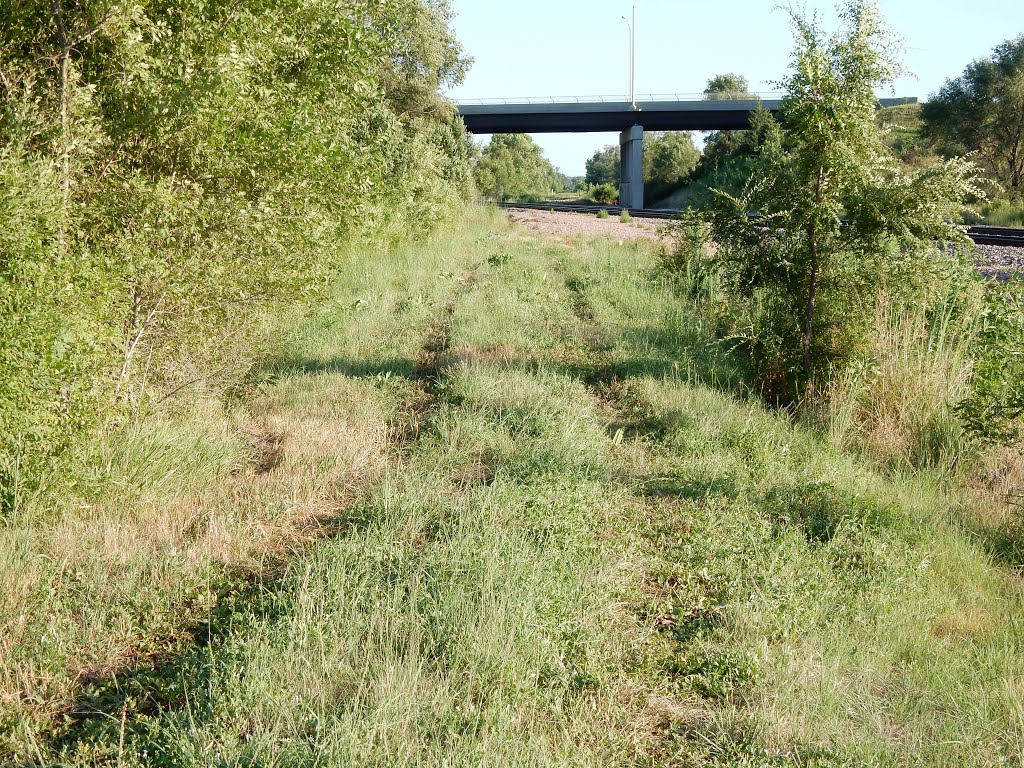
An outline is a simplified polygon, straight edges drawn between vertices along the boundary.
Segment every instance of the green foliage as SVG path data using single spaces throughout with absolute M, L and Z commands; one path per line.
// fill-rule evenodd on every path
M 587 190 L 587 197 L 598 204 L 609 205 L 613 204 L 618 200 L 619 192 L 618 187 L 610 183 L 606 183 L 593 186 Z
M 643 175 L 646 198 L 654 200 L 662 198 L 685 183 L 696 168 L 701 158 L 700 151 L 694 146 L 692 134 L 688 132 L 649 133 L 645 137 L 645 148 L 643 164 Z
M 67 448 L 75 432 L 88 424 L 94 404 L 93 378 L 110 335 L 97 323 L 97 307 L 91 299 L 89 276 L 58 242 L 65 220 L 62 214 L 60 192 L 52 166 L 6 149 L 0 149 L 0 361 L 0 495 L 0 510 L 13 506 L 16 477 L 31 475 L 42 456 Z
M 1024 201 L 1015 204 L 1004 198 L 999 198 L 980 207 L 980 220 L 986 224 L 995 226 L 1018 227 L 1024 227 Z
M 607 210 L 602 209 L 597 212 L 596 216 L 600 219 L 609 219 L 609 214 Z
M 562 191 L 564 179 L 545 157 L 541 149 L 532 138 L 525 134 L 495 134 L 474 166 L 474 173 L 478 190 L 486 199 L 532 201 L 550 197 L 552 193 Z
M 633 219 L 628 210 L 622 210 L 619 218 L 621 223 L 631 223 Z
M 0 454 L 10 457 L 16 444 L 32 465 L 58 450 L 114 401 L 138 403 L 150 392 L 201 379 L 223 387 L 249 365 L 248 345 L 258 341 L 261 314 L 283 303 L 302 301 L 325 285 L 345 248 L 363 238 L 401 239 L 421 233 L 463 204 L 469 190 L 467 147 L 456 113 L 439 95 L 439 87 L 459 81 L 467 65 L 446 23 L 450 15 L 445 1 L 405 0 L 387 4 L 348 0 L 342 4 L 156 0 L 143 6 L 126 0 L 84 0 L 80 2 L 18 3 L 6 8 L 0 27 L 0 182 L 2 189 L 0 296 L 5 311 L 3 393 L 0 397 Z
M 737 195 L 742 189 L 751 170 L 751 159 L 756 153 L 762 137 L 757 131 L 724 130 L 711 132 L 705 140 L 703 151 L 698 157 L 698 163 L 690 172 L 686 200 L 690 206 L 706 202 L 712 188 L 722 189 Z M 739 99 L 756 99 L 749 91 L 746 77 L 729 73 L 716 76 L 709 80 L 703 96 L 708 100 Z
M 609 145 L 598 151 L 586 161 L 586 168 L 585 181 L 588 185 L 596 186 L 608 184 L 618 188 L 621 179 L 620 156 L 620 147 Z
M 1024 435 L 1024 284 L 1019 281 L 1003 284 L 995 284 L 989 287 L 980 319 L 981 326 L 976 347 L 976 360 L 971 395 L 960 405 L 960 414 L 971 432 L 985 440 L 1006 443 L 1019 443 Z
M 744 100 L 756 98 L 750 93 L 747 77 L 733 73 L 724 73 L 715 76 L 708 80 L 704 93 L 705 100 Z
M 590 237 L 567 250 L 565 236 L 520 238 L 492 211 L 425 244 L 347 263 L 328 300 L 289 334 L 274 379 L 247 412 L 287 431 L 283 463 L 259 475 L 229 413 L 182 403 L 180 419 L 144 423 L 97 454 L 97 470 L 120 481 L 88 505 L 0 527 L 0 612 L 6 661 L 0 665 L 0 763 L 14 765 L 444 765 L 935 766 L 999 765 L 1024 739 L 1016 680 L 1020 672 L 1020 578 L 994 557 L 996 535 L 975 526 L 978 498 L 927 473 L 886 477 L 789 418 L 730 392 L 730 367 L 700 313 L 668 281 L 643 278 L 654 265 L 650 246 Z
M 660 271 L 673 282 L 683 295 L 690 299 L 705 302 L 712 300 L 717 292 L 717 271 L 713 262 L 710 258 L 708 245 L 710 234 L 708 224 L 700 214 L 692 210 L 686 210 L 674 230 L 676 244 L 672 247 L 667 247 L 662 251 L 659 263 Z
M 686 182 L 700 162 L 701 152 L 694 146 L 692 134 L 688 132 L 651 132 L 644 135 L 645 148 L 642 172 L 645 186 L 645 194 L 648 199 L 656 200 L 665 196 Z M 621 172 L 620 161 L 620 148 L 616 146 L 607 146 L 594 154 L 587 162 L 586 182 L 593 187 L 607 185 L 617 189 L 620 183 Z
M 1024 196 L 1024 33 L 997 46 L 990 57 L 977 60 L 968 65 L 959 78 L 947 80 L 937 95 L 932 96 L 921 110 L 926 134 L 947 157 L 976 151 L 979 164 L 1016 200 Z
M 890 39 L 876 5 L 866 0 L 852 0 L 843 7 L 844 31 L 828 40 L 814 22 L 791 10 L 796 40 L 792 74 L 784 83 L 786 94 L 782 104 L 785 138 L 773 121 L 764 121 L 760 153 L 748 184 L 739 196 L 716 190 L 708 210 L 726 289 L 746 302 L 751 315 L 748 350 L 758 370 L 760 389 L 773 397 L 792 398 L 814 377 L 827 377 L 834 364 L 856 352 L 882 286 L 909 292 L 936 269 L 928 267 L 933 241 L 963 241 L 962 229 L 948 222 L 960 219 L 966 195 L 979 192 L 972 182 L 972 165 L 958 158 L 911 174 L 904 170 L 885 143 L 876 121 L 874 91 L 890 82 L 900 68 L 891 55 Z M 759 212 L 755 222 L 748 218 L 749 211 Z
M 582 192 L 586 190 L 587 184 L 585 176 L 566 176 L 565 179 L 564 189 L 568 192 Z
M 878 108 L 878 121 L 885 134 L 886 143 L 904 164 L 913 168 L 919 168 L 937 163 L 939 159 L 924 134 L 921 104 L 905 104 L 896 106 Z

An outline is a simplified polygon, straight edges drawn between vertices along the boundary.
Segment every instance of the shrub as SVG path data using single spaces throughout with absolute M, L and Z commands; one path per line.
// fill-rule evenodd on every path
M 597 218 L 601 219 L 605 219 L 609 218 L 609 214 L 607 210 L 602 209 L 597 212 Z
M 0 511 L 13 506 L 16 477 L 30 476 L 45 457 L 66 448 L 76 433 L 94 421 L 96 407 L 95 381 L 102 368 L 103 353 L 112 354 L 112 332 L 101 325 L 99 307 L 92 303 L 96 288 L 89 279 L 92 265 L 78 258 L 59 245 L 66 219 L 62 216 L 60 184 L 53 164 L 6 149 L 0 152 L 0 367 Z
M 771 398 L 791 402 L 816 378 L 827 379 L 838 364 L 855 356 L 864 343 L 876 301 L 884 285 L 906 292 L 922 289 L 922 275 L 936 275 L 933 241 L 964 242 L 963 231 L 950 222 L 959 220 L 968 194 L 981 194 L 973 180 L 973 166 L 959 158 L 912 174 L 902 167 L 877 126 L 875 90 L 890 82 L 900 70 L 876 5 L 866 0 L 849 0 L 842 13 L 847 29 L 826 41 L 815 24 L 791 10 L 796 40 L 794 71 L 786 81 L 782 108 L 785 136 L 770 115 L 760 115 L 755 129 L 765 135 L 750 179 L 740 196 L 716 189 L 708 208 L 724 287 L 746 305 L 749 318 L 747 349 L 758 376 L 758 387 Z M 747 217 L 752 210 L 758 213 L 757 221 Z
M 623 223 L 627 223 L 627 224 L 632 222 L 632 218 L 628 210 L 623 210 L 620 214 L 620 222 Z
M 709 228 L 704 218 L 694 211 L 687 211 L 671 228 L 676 244 L 661 251 L 659 266 L 663 274 L 677 284 L 686 297 L 703 301 L 711 300 L 716 294 L 718 282 L 717 269 L 709 255 Z
M 977 360 L 971 393 L 960 406 L 960 413 L 971 433 L 988 442 L 1019 443 L 1024 436 L 1024 284 L 1020 280 L 1006 284 L 993 284 L 986 293 L 976 345 Z
M 346 14 L 327 4 L 278 4 L 247 0 L 229 4 L 84 0 L 78 3 L 20 3 L 6 10 L 0 53 L 0 312 L 0 487 L 10 488 L 15 465 L 21 477 L 74 440 L 79 431 L 117 404 L 138 407 L 153 388 L 165 391 L 199 380 L 222 387 L 247 366 L 260 339 L 261 314 L 317 294 L 348 246 L 365 237 L 389 242 L 420 235 L 464 203 L 469 189 L 468 142 L 454 109 L 439 94 L 439 86 L 457 82 L 466 67 L 450 31 L 445 3 L 421 0 L 392 4 L 357 4 Z
M 596 203 L 606 205 L 611 205 L 616 203 L 618 199 L 618 189 L 613 185 L 609 183 L 592 186 L 588 192 L 588 197 Z

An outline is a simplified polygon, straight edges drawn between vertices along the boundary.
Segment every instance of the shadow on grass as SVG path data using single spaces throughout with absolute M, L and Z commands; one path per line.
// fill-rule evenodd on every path
M 267 362 L 263 367 L 264 375 L 270 380 L 277 380 L 302 375 L 339 374 L 354 378 L 372 378 L 391 375 L 412 379 L 417 377 L 419 370 L 419 363 L 415 360 L 399 358 L 380 360 L 356 360 L 345 358 L 330 358 L 326 359 L 282 357 Z
M 203 619 L 182 630 L 177 637 L 167 643 L 172 649 L 135 667 L 84 680 L 81 691 L 64 711 L 62 724 L 51 733 L 48 743 L 51 755 L 66 758 L 86 757 L 101 764 L 120 755 L 122 746 L 147 755 L 152 764 L 173 764 L 166 750 L 152 726 L 160 718 L 187 710 L 192 725 L 201 726 L 216 717 L 207 699 L 216 666 L 230 665 L 231 659 L 219 661 L 218 651 L 230 637 L 244 633 L 248 628 L 268 624 L 286 616 L 293 609 L 295 584 L 289 577 L 287 556 L 283 555 L 259 572 L 239 569 L 222 573 L 210 588 L 215 606 Z M 361 504 L 319 523 L 320 540 L 338 539 L 361 532 L 373 524 L 373 507 Z
M 961 513 L 956 516 L 956 523 L 966 534 L 980 543 L 992 559 L 1020 575 L 1024 575 L 1024 523 L 1001 525 L 987 523 L 968 514 Z M 1018 512 L 1019 520 L 1024 518 L 1024 509 Z
M 182 629 L 163 652 L 134 665 L 84 682 L 80 693 L 65 710 L 62 724 L 52 731 L 49 741 L 50 754 L 102 763 L 118 760 L 122 745 L 132 751 L 144 749 L 155 763 L 174 759 L 161 743 L 155 720 L 187 711 L 196 728 L 215 717 L 206 696 L 218 665 L 225 663 L 216 652 L 230 637 L 285 616 L 290 611 L 292 586 L 287 577 L 286 563 L 282 561 L 259 573 L 231 572 L 222 574 L 212 589 L 216 606 L 202 621 Z M 681 366 L 670 357 L 687 354 L 694 363 L 690 370 L 697 379 L 720 380 L 721 359 L 707 356 L 707 348 L 691 349 L 679 345 L 679 334 L 652 334 L 649 329 L 620 329 L 603 337 L 609 350 L 615 342 L 639 337 L 664 354 L 641 355 L 613 363 L 596 360 L 554 362 L 532 355 L 488 364 L 531 373 L 549 371 L 601 387 L 634 377 L 679 377 Z M 281 355 L 253 369 L 249 385 L 259 385 L 303 375 L 340 375 L 361 379 L 388 377 L 420 380 L 440 373 L 420 359 L 397 358 L 373 360 Z M 697 482 L 673 481 L 648 488 L 649 495 L 701 498 L 711 495 L 733 496 L 739 491 L 728 477 Z M 370 524 L 365 511 L 357 508 L 324 523 L 320 541 L 345 536 Z M 672 425 L 659 422 L 625 421 L 610 426 L 610 430 L 661 433 Z M 437 345 L 436 362 L 444 361 L 444 345 Z
M 214 588 L 216 606 L 205 619 L 184 630 L 175 642 L 179 649 L 134 668 L 86 681 L 80 693 L 64 713 L 63 724 L 53 732 L 49 741 L 50 755 L 65 758 L 85 757 L 103 764 L 120 755 L 123 745 L 132 750 L 143 750 L 159 764 L 162 750 L 149 733 L 151 721 L 167 713 L 188 708 L 191 717 L 202 720 L 213 716 L 203 699 L 208 690 L 213 670 L 214 649 L 222 645 L 230 634 L 241 626 L 273 620 L 287 612 L 287 602 L 284 598 L 284 570 L 257 575 L 250 572 L 223 574 Z
M 701 479 L 689 478 L 659 478 L 644 485 L 643 494 L 649 498 L 657 499 L 676 498 L 691 501 L 697 501 L 713 497 L 735 499 L 742 493 L 742 489 L 734 477 L 727 476 L 715 476 Z

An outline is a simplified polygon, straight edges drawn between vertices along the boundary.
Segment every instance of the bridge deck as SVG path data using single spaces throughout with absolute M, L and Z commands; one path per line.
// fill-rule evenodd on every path
M 639 124 L 646 130 L 739 130 L 749 127 L 749 114 L 759 106 L 777 114 L 781 102 L 777 99 L 762 100 L 734 100 L 638 101 L 635 106 L 628 101 L 565 102 L 561 103 L 494 103 L 484 104 L 462 103 L 457 106 L 469 132 L 478 134 L 511 133 L 609 132 L 625 130 Z M 911 103 L 917 99 L 880 99 L 881 106 Z

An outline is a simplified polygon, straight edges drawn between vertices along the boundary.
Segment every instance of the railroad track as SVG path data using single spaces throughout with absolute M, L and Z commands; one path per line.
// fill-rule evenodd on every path
M 631 216 L 637 218 L 668 219 L 677 218 L 682 212 L 678 209 L 628 209 L 618 206 L 578 204 L 556 203 L 527 203 L 499 202 L 497 206 L 504 208 L 595 214 L 602 210 L 611 215 L 619 216 L 624 210 L 628 210 Z
M 966 232 L 976 244 L 985 245 L 1015 247 L 1024 247 L 1024 229 L 1004 227 L 982 226 L 970 226 Z
M 499 207 L 505 208 L 595 214 L 603 210 L 611 216 L 619 216 L 623 210 L 628 210 L 630 215 L 635 218 L 670 219 L 678 217 L 682 211 L 675 209 L 628 209 L 618 206 L 592 205 L 559 203 L 522 203 L 498 202 Z M 969 227 L 967 231 L 968 236 L 978 245 L 985 245 L 1024 248 L 1024 229 L 978 225 Z

